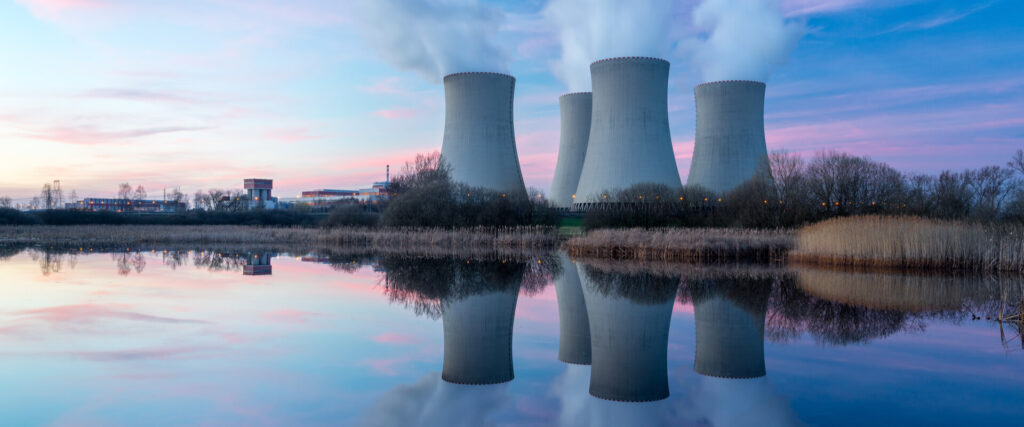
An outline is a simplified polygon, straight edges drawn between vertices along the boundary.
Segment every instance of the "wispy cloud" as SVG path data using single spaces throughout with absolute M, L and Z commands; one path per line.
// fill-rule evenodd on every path
M 20 136 L 31 138 L 70 144 L 89 145 L 110 143 L 119 140 L 151 136 L 161 134 L 181 132 L 191 132 L 212 129 L 212 127 L 194 126 L 168 126 L 139 128 L 115 131 L 100 130 L 93 126 L 82 125 L 84 126 L 55 127 L 22 133 Z
M 922 30 L 931 29 L 959 21 L 992 6 L 996 1 L 992 1 L 962 10 L 949 10 L 937 15 L 931 16 L 924 19 L 907 22 L 902 23 L 884 32 L 892 32 Z
M 150 315 L 127 310 L 122 308 L 101 305 L 87 304 L 78 304 L 19 311 L 14 314 L 22 320 L 33 319 L 53 323 L 71 323 L 75 324 L 90 323 L 109 319 L 128 320 L 145 322 L 202 324 L 209 322 L 198 320 L 166 317 Z
M 89 98 L 112 99 L 155 102 L 164 102 L 190 104 L 195 104 L 203 102 L 200 98 L 179 93 L 146 90 L 126 88 L 97 88 L 82 93 L 78 97 Z

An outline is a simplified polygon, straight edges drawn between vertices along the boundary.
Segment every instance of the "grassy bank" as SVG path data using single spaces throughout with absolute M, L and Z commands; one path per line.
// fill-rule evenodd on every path
M 574 257 L 669 261 L 715 262 L 722 261 L 753 261 L 768 262 L 781 260 L 793 244 L 792 232 L 781 231 L 723 228 L 686 228 L 652 229 L 631 228 L 627 229 L 605 229 L 590 231 L 586 235 L 570 238 L 567 243 L 567 251 Z
M 358 247 L 393 253 L 484 251 L 544 250 L 556 248 L 559 242 L 554 228 L 541 227 L 490 228 L 484 227 L 452 230 L 436 228 L 335 228 L 331 229 L 234 226 L 211 226 L 87 225 L 83 226 L 0 226 L 0 244 L 63 246 L 160 245 L 299 245 L 324 248 Z
M 1024 272 L 1024 227 L 1005 225 L 990 226 L 953 221 L 942 221 L 910 217 L 864 216 L 832 219 L 802 228 L 797 234 L 797 245 L 789 257 L 796 261 L 830 265 L 893 268 Z

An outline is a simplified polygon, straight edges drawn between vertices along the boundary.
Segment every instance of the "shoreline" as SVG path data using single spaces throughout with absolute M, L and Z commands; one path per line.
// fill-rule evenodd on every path
M 146 246 L 194 247 L 223 245 L 293 247 L 346 252 L 373 252 L 397 255 L 515 256 L 564 249 L 571 258 L 600 260 L 707 264 L 718 263 L 793 264 L 910 272 L 1024 272 L 1024 228 L 924 220 L 912 217 L 868 217 L 835 218 L 795 230 L 764 230 L 733 228 L 636 228 L 592 230 L 584 234 L 567 236 L 555 227 L 483 227 L 454 229 L 432 228 L 314 228 L 229 225 L 84 225 L 72 226 L 10 225 L 0 226 L 0 246 L 47 246 L 60 248 Z M 953 244 L 962 245 L 953 251 L 946 248 Z

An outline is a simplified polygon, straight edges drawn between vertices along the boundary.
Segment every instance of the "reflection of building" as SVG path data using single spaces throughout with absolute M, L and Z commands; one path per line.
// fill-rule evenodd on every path
M 555 282 L 557 296 L 560 330 L 558 359 L 566 363 L 586 365 L 591 364 L 591 343 L 589 322 L 582 287 L 577 269 L 565 254 L 561 252 L 559 256 L 562 274 Z
M 271 255 L 266 253 L 254 254 L 247 257 L 246 264 L 243 268 L 243 275 L 272 275 Z
M 693 394 L 695 408 L 706 420 L 707 424 L 718 426 L 790 426 L 801 425 L 787 399 L 776 393 L 766 376 L 764 353 L 764 326 L 771 284 L 757 281 L 713 280 L 697 288 L 693 296 L 696 330 L 696 352 L 694 369 L 701 377 L 697 391 Z
M 514 377 L 512 358 L 512 338 L 514 318 L 519 286 L 512 286 L 507 289 L 444 301 L 442 305 L 442 314 L 444 333 L 444 359 L 442 371 L 442 380 L 459 384 L 495 384 L 511 381 Z
M 662 400 L 669 396 L 667 369 L 667 354 L 668 336 L 675 293 L 675 287 L 657 285 L 657 280 L 647 280 L 650 289 L 659 288 L 668 292 L 652 291 L 641 298 L 631 298 L 620 294 L 617 289 L 630 286 L 631 282 L 644 283 L 645 277 L 612 273 L 588 274 L 583 265 L 579 264 L 583 292 L 590 328 L 592 371 L 589 394 L 602 399 L 633 402 Z M 666 282 L 678 284 L 678 277 Z
M 134 212 L 141 213 L 171 213 L 187 210 L 187 204 L 181 202 L 152 200 L 136 200 L 113 198 L 87 198 L 74 203 L 67 204 L 67 208 L 90 211 Z
M 742 307 L 722 294 L 715 294 L 694 302 L 696 333 L 695 371 L 701 375 L 725 378 L 753 378 L 765 376 L 764 349 L 764 328 L 766 303 L 753 307 Z

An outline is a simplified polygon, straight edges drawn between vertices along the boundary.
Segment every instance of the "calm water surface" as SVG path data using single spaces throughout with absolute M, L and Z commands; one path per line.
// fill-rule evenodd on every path
M 403 259 L 390 257 L 293 255 L 247 251 L 140 251 L 54 253 L 8 250 L 0 252 L 0 425 L 574 425 L 1013 425 L 1024 417 L 1024 352 L 1017 328 L 984 318 L 999 312 L 1003 302 L 1021 301 L 1019 279 L 984 279 L 752 267 L 641 266 L 575 263 L 558 254 L 515 259 Z

